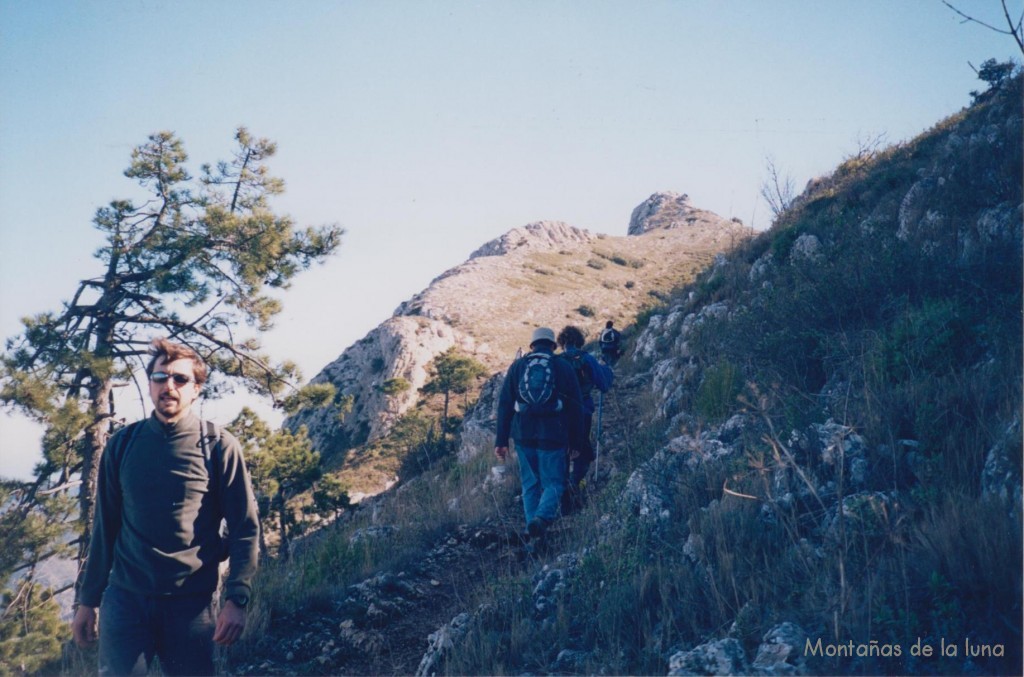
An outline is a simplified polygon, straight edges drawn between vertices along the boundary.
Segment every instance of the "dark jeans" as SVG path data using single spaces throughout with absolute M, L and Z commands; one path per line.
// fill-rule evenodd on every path
M 99 614 L 99 675 L 146 675 L 155 656 L 159 658 L 162 671 L 167 675 L 214 675 L 214 645 L 212 639 L 215 626 L 215 604 L 212 594 L 194 595 L 146 596 L 111 586 L 104 593 Z

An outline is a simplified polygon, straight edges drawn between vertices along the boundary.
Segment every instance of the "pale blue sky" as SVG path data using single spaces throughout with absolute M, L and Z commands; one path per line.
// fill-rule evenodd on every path
M 183 138 L 196 172 L 200 163 L 227 157 L 238 124 L 280 144 L 270 168 L 289 185 L 276 207 L 306 226 L 337 222 L 349 231 L 338 256 L 301 277 L 283 298 L 286 309 L 264 343 L 275 357 L 297 360 L 308 378 L 391 314 L 395 307 L 490 238 L 535 220 L 554 219 L 602 233 L 624 235 L 632 209 L 655 191 L 687 192 L 695 205 L 764 229 L 770 218 L 758 195 L 768 155 L 800 185 L 836 166 L 860 141 L 884 134 L 890 142 L 910 138 L 969 103 L 969 91 L 980 86 L 968 63 L 1017 57 L 1012 39 L 962 21 L 938 0 L 680 0 L 673 2 L 499 2 L 383 1 L 0 0 L 0 335 L 14 336 L 24 315 L 59 308 L 81 278 L 97 275 L 98 233 L 90 227 L 95 208 L 137 191 L 123 175 L 131 149 L 156 130 L 171 129 Z M 0 475 L 26 476 L 36 454 L 32 431 L 22 423 L 0 416 Z M 998 0 L 961 0 L 959 6 L 987 22 L 1003 22 Z

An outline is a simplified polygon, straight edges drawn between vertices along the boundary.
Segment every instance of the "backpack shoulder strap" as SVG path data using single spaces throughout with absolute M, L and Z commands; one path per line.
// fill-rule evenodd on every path
M 583 363 L 582 357 L 583 353 L 577 350 L 576 351 L 568 352 L 564 351 L 556 356 L 569 365 L 572 369 L 578 373 Z
M 214 422 L 204 419 L 201 423 L 201 444 L 211 493 L 215 499 L 219 499 L 219 490 L 221 475 L 221 462 L 222 446 L 220 436 L 220 430 Z
M 118 472 L 118 476 L 120 476 L 124 461 L 130 448 L 145 422 L 143 419 L 129 424 L 114 434 L 111 452 L 114 453 L 114 461 Z

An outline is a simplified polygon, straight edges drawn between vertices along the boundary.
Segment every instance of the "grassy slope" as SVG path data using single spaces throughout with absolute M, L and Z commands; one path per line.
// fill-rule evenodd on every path
M 693 312 L 714 301 L 742 310 L 708 324 L 691 347 L 702 374 L 736 374 L 736 388 L 692 390 L 670 411 L 643 387 L 650 365 L 623 362 L 604 441 L 610 473 L 556 546 L 581 555 L 551 624 L 539 625 L 530 610 L 530 574 L 497 571 L 485 586 L 466 591 L 465 609 L 488 608 L 450 658 L 446 670 L 459 674 L 544 672 L 561 649 L 574 648 L 584 655 L 575 672 L 663 675 L 672 652 L 730 634 L 752 651 L 766 630 L 784 619 L 799 623 L 810 635 L 836 641 L 899 643 L 905 648 L 900 662 L 870 660 L 810 661 L 809 670 L 821 673 L 1011 673 L 1020 668 L 1021 523 L 1019 508 L 982 499 L 980 478 L 986 452 L 1001 440 L 1021 407 L 1021 264 L 1019 210 L 1015 238 L 990 240 L 961 257 L 965 237 L 978 230 L 978 214 L 1000 203 L 1021 205 L 1019 78 L 1007 96 L 986 101 L 905 145 L 851 159 L 806 195 L 771 231 L 743 245 L 669 305 Z M 463 467 L 446 456 L 409 490 L 384 500 L 375 520 L 359 514 L 286 568 L 273 568 L 261 582 L 254 610 L 255 629 L 274 634 L 273 614 L 321 607 L 369 572 L 413 562 L 424 545 L 455 524 L 485 520 L 498 509 L 515 511 L 513 496 L 475 491 L 490 466 L 485 458 Z M 850 427 L 867 440 L 871 490 L 891 497 L 898 510 L 857 519 L 840 542 L 824 542 L 818 508 L 797 508 L 770 526 L 761 519 L 762 503 L 722 495 L 726 479 L 736 492 L 760 496 L 762 477 L 781 461 L 772 453 L 790 432 L 830 418 Z M 761 419 L 765 427 L 745 442 L 746 456 L 726 468 L 708 465 L 677 480 L 672 513 L 686 516 L 657 531 L 646 527 L 620 503 L 628 475 L 678 433 L 707 431 L 736 411 Z M 905 655 L 917 637 L 936 645 L 941 640 L 1005 645 L 1004 659 L 914 661 Z M 928 173 L 944 177 L 925 202 L 943 218 L 898 238 L 906 194 Z M 347 534 L 372 522 L 404 525 L 401 534 L 375 546 L 353 546 Z M 802 235 L 815 235 L 826 256 L 801 262 L 789 256 Z M 990 132 L 1003 138 L 1002 153 L 983 146 L 972 152 L 969 141 Z M 940 155 L 955 136 L 968 145 L 954 164 Z M 752 284 L 750 270 L 770 252 L 773 264 Z M 1019 480 L 1020 429 L 1009 441 Z
M 684 432 L 698 434 L 736 413 L 750 414 L 765 424 L 744 441 L 745 459 L 678 477 L 672 513 L 690 516 L 657 531 L 646 530 L 616 502 L 623 476 L 605 487 L 603 513 L 624 528 L 599 535 L 581 532 L 569 549 L 590 546 L 554 628 L 534 628 L 523 614 L 481 629 L 467 648 L 456 671 L 537 669 L 566 646 L 587 654 L 584 670 L 647 674 L 665 671 L 671 652 L 731 633 L 753 652 L 765 631 L 784 619 L 800 623 L 813 639 L 901 644 L 903 659 L 812 659 L 810 670 L 825 673 L 1012 673 L 1021 667 L 1021 507 L 982 496 L 982 472 L 989 449 L 1007 443 L 1011 476 L 1020 479 L 1020 428 L 1011 426 L 1021 409 L 1020 78 L 1000 96 L 988 99 L 907 144 L 852 158 L 807 193 L 771 231 L 743 245 L 680 296 L 673 306 L 694 312 L 711 303 L 724 302 L 733 312 L 705 325 L 688 347 L 704 379 L 667 413 L 681 430 L 664 428 L 652 402 L 647 412 L 649 444 L 624 444 L 620 450 L 640 459 L 660 447 L 658 440 Z M 868 442 L 869 485 L 849 501 L 846 528 L 837 542 L 821 525 L 835 507 L 808 505 L 781 511 L 778 501 L 748 501 L 724 495 L 722 486 L 753 496 L 765 496 L 764 479 L 788 464 L 778 453 L 790 432 L 831 419 L 851 428 Z M 944 640 L 962 645 L 959 659 L 923 661 L 908 654 L 916 637 L 937 646 Z M 963 656 L 963 640 L 1003 647 L 1004 656 L 970 661 Z M 510 663 L 505 636 L 517 636 L 540 664 Z M 1009 233 L 987 233 L 984 215 L 1008 209 Z M 820 245 L 819 257 L 790 256 L 811 235 Z M 920 188 L 921 215 L 908 195 L 923 178 Z M 783 516 L 774 524 L 762 520 L 764 506 Z M 722 374 L 730 374 L 728 387 L 706 387 Z M 753 264 L 771 259 L 764 272 L 751 278 Z

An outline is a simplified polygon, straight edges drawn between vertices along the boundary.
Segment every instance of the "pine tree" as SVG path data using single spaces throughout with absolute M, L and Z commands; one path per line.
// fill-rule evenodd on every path
M 446 441 L 449 428 L 449 410 L 451 394 L 465 394 L 476 379 L 487 375 L 487 369 L 473 358 L 460 355 L 454 346 L 445 352 L 435 358 L 428 368 L 430 378 L 420 390 L 423 394 L 432 395 L 440 394 L 444 396 L 441 426 L 442 436 Z
M 312 490 L 314 508 L 301 510 L 306 513 L 334 513 L 348 506 L 348 497 L 335 478 L 323 474 L 320 464 L 320 455 L 313 449 L 304 426 L 294 433 L 285 429 L 274 431 L 247 406 L 230 425 L 242 445 L 250 470 L 261 522 L 261 540 L 270 528 L 279 534 L 278 557 L 288 559 L 291 540 L 304 528 L 297 518 L 296 499 Z M 266 556 L 267 548 L 265 541 L 261 541 L 261 552 Z
M 103 236 L 97 276 L 81 281 L 59 312 L 46 312 L 24 320 L 24 332 L 8 340 L 0 362 L 0 403 L 44 425 L 43 456 L 32 482 L 8 482 L 0 509 L 0 523 L 26 522 L 34 527 L 3 532 L 4 557 L 21 560 L 15 564 L 0 563 L 0 584 L 16 571 L 29 572 L 39 558 L 59 551 L 71 523 L 78 523 L 77 555 L 80 567 L 86 558 L 93 517 L 99 461 L 108 438 L 126 418 L 115 392 L 144 394 L 146 387 L 138 382 L 151 339 L 163 335 L 194 348 L 211 367 L 212 377 L 205 389 L 209 396 L 229 389 L 233 381 L 282 405 L 303 400 L 292 385 L 302 378 L 291 362 L 276 363 L 263 354 L 257 338 L 241 338 L 245 326 L 256 332 L 268 330 L 282 305 L 268 291 L 287 288 L 296 274 L 334 253 L 343 232 L 337 225 L 297 230 L 291 218 L 274 213 L 269 199 L 283 191 L 283 181 L 270 175 L 265 163 L 276 151 L 275 144 L 239 128 L 235 136 L 237 147 L 231 160 L 202 166 L 198 180 L 189 175 L 183 142 L 171 132 L 158 132 L 133 151 L 126 174 L 149 194 L 143 201 L 117 200 L 97 210 L 93 223 Z M 77 506 L 66 505 L 72 492 L 77 492 Z M 31 577 L 21 578 L 19 586 L 31 585 Z M 15 591 L 9 599 L 25 597 Z
M 60 637 L 65 634 L 60 617 L 60 609 L 51 591 L 43 589 L 39 584 L 30 583 L 19 587 L 17 593 L 4 592 L 0 597 L 4 610 L 0 618 L 0 675 L 39 674 L 54 674 L 59 671 Z

